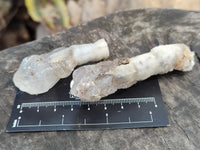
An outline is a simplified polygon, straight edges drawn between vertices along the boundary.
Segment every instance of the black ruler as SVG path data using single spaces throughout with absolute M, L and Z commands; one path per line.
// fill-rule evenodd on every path
M 161 94 L 157 79 L 153 77 L 147 80 L 140 82 L 133 86 L 127 89 L 117 91 L 117 92 L 97 102 L 83 102 L 69 94 L 69 84 L 71 80 L 71 77 L 64 79 L 60 80 L 49 92 L 35 96 L 22 92 L 18 90 L 10 119 L 7 128 L 6 132 L 15 132 L 38 131 L 72 130 L 82 130 L 105 129 L 131 128 L 146 127 L 150 127 L 169 126 L 169 123 L 167 115 L 164 104 L 162 100 Z

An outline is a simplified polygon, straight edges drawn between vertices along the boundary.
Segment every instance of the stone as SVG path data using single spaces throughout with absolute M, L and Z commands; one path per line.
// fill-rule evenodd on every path
M 73 45 L 68 48 L 66 47 L 61 47 L 56 49 L 51 52 L 42 54 L 43 55 L 32 55 L 23 59 L 17 71 L 14 75 L 13 80 L 14 84 L 22 91 L 26 92 L 30 94 L 39 94 L 44 93 L 46 92 L 56 84 L 61 78 L 65 78 L 68 77 L 77 65 L 81 65 L 92 61 L 97 61 L 108 58 L 109 54 L 109 50 L 106 41 L 102 39 L 96 42 L 91 44 Z
M 189 47 L 183 44 L 170 44 L 168 45 L 162 45 L 154 47 L 150 52 L 130 58 L 118 59 L 113 60 L 115 61 L 106 61 L 93 65 L 84 66 L 79 68 L 73 72 L 73 78 L 71 82 L 71 88 L 70 93 L 79 98 L 83 101 L 97 101 L 104 97 L 114 93 L 119 89 L 124 89 L 128 88 L 139 81 L 145 80 L 151 76 L 159 74 L 164 74 L 174 70 L 185 71 L 191 71 L 195 64 L 194 59 L 194 52 L 190 51 Z
M 106 74 L 109 70 L 114 68 L 118 66 L 118 64 L 119 60 L 117 59 L 113 61 L 104 61 L 94 65 L 89 65 L 81 67 L 74 71 L 73 76 L 73 80 L 72 80 L 70 85 L 71 87 L 70 93 L 75 96 L 79 97 L 81 100 L 86 101 L 96 101 L 101 99 L 101 98 L 106 96 L 112 93 L 116 92 L 117 88 L 112 82 L 113 76 L 109 75 L 106 75 Z
M 200 10 L 200 0 L 189 0 L 191 1 L 186 0 L 182 0 L 180 4 L 180 0 L 167 0 L 169 1 L 161 0 L 156 0 L 152 1 L 146 0 L 123 0 L 123 2 L 120 0 L 79 0 L 77 1 L 73 0 L 69 0 L 67 6 L 69 12 L 70 20 L 70 21 L 72 25 L 77 25 L 81 23 L 82 22 L 90 21 L 93 19 L 95 19 L 104 15 L 116 12 L 122 11 L 135 9 L 154 8 L 170 8 L 177 9 L 192 10 L 196 10 L 196 11 Z
M 80 23 L 81 19 L 81 8 L 78 4 L 78 3 L 73 0 L 69 0 L 67 3 L 67 8 L 69 13 L 70 23 L 72 25 L 76 25 Z
M 102 16 L 105 15 L 105 7 L 106 7 L 104 2 L 101 0 L 80 0 L 79 3 L 82 8 L 81 19 L 82 22 L 86 22 L 91 20 Z

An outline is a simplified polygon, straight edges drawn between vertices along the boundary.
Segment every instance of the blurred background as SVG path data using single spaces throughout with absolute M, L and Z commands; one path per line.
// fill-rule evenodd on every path
M 0 0 L 0 50 L 21 44 L 30 41 L 41 38 L 47 35 L 54 34 L 60 31 L 68 29 L 73 26 L 83 23 L 107 14 L 125 10 L 147 8 L 163 8 L 182 9 L 189 10 L 200 11 L 200 0 L 136 0 Z

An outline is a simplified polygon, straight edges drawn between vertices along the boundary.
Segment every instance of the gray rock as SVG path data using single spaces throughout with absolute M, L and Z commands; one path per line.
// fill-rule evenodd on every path
M 92 21 L 86 24 L 80 25 L 52 36 L 49 36 L 39 40 L 5 50 L 0 53 L 0 95 L 1 99 L 0 112 L 0 149 L 27 149 L 31 150 L 44 149 L 115 149 L 123 149 L 127 150 L 132 149 L 181 149 L 199 149 L 200 133 L 200 95 L 200 82 L 199 78 L 200 72 L 200 67 L 198 60 L 192 72 L 185 73 L 175 72 L 159 77 L 159 82 L 166 107 L 169 114 L 170 127 L 156 128 L 130 129 L 91 131 L 78 131 L 56 132 L 23 133 L 9 134 L 5 133 L 5 129 L 10 115 L 15 95 L 15 88 L 12 82 L 13 71 L 18 67 L 22 59 L 27 56 L 33 54 L 39 54 L 50 51 L 58 47 L 84 43 L 89 43 L 101 38 L 105 38 L 111 51 L 111 59 L 123 57 L 129 57 L 146 52 L 153 47 L 160 44 L 184 43 L 190 46 L 190 48 L 198 54 L 200 54 L 200 12 L 195 12 L 179 10 L 153 9 L 138 10 L 122 12 L 106 16 Z

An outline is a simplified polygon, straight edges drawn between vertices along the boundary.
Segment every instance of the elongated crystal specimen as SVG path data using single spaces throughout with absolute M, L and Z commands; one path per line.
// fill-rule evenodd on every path
M 119 89 L 124 89 L 130 87 L 138 81 L 144 80 L 148 78 L 153 75 L 162 74 L 175 70 L 184 71 L 191 71 L 195 63 L 194 58 L 194 52 L 190 51 L 189 47 L 183 44 L 172 44 L 170 45 L 164 45 L 158 46 L 154 48 L 148 53 L 143 54 L 135 57 L 122 59 L 116 59 L 113 61 L 105 61 L 94 65 L 90 65 L 81 67 L 74 71 L 73 75 L 73 79 L 71 82 L 71 93 L 79 98 L 84 101 L 96 101 L 101 99 L 101 98 L 111 94 L 115 92 Z
M 22 91 L 24 91 L 30 94 L 40 94 L 46 92 L 51 88 L 62 78 L 68 77 L 77 65 L 85 64 L 85 63 L 93 61 L 97 61 L 108 58 L 109 56 L 109 51 L 108 46 L 105 40 L 101 39 L 97 41 L 97 42 L 89 44 L 75 45 L 72 46 L 67 48 L 65 47 L 61 47 L 56 49 L 51 52 L 40 55 L 34 55 L 24 58 L 20 65 L 19 69 L 17 71 L 14 75 L 13 80 L 15 85 Z

